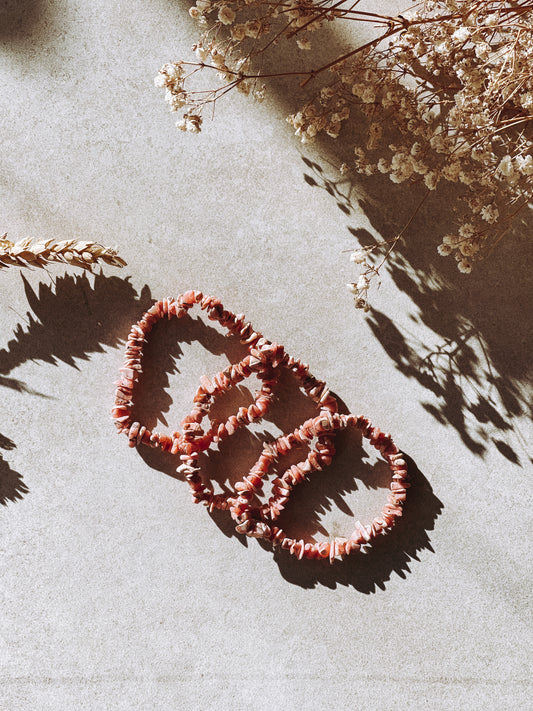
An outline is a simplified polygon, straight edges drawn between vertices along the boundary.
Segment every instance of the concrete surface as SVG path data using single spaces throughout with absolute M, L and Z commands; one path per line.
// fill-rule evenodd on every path
M 47 271 L 2 271 L 0 378 L 4 414 L 1 427 L 0 708 L 10 711 L 172 709 L 527 709 L 531 699 L 531 254 L 528 224 L 519 225 L 495 257 L 466 278 L 436 254 L 434 237 L 450 214 L 449 204 L 428 205 L 412 226 L 412 237 L 384 273 L 369 315 L 356 311 L 344 285 L 357 277 L 347 251 L 370 236 L 388 239 L 408 218 L 416 197 L 388 183 L 359 183 L 350 195 L 334 170 L 350 147 L 340 139 L 302 148 L 284 121 L 294 95 L 280 83 L 262 105 L 230 95 L 200 136 L 179 135 L 152 79 L 162 62 L 186 56 L 196 34 L 185 3 L 157 1 L 133 5 L 102 0 L 0 2 L 1 225 L 11 238 L 85 238 L 117 246 L 129 265 L 121 271 L 107 268 L 93 276 L 55 266 Z M 410 458 L 414 484 L 404 520 L 395 533 L 366 555 L 332 565 L 298 561 L 234 534 L 227 520 L 191 503 L 187 484 L 176 475 L 173 458 L 131 449 L 115 432 L 109 414 L 128 327 L 152 301 L 190 288 L 216 295 L 325 379 L 347 410 L 365 414 L 393 436 Z M 240 351 L 212 327 L 196 324 L 155 334 L 141 405 L 147 420 L 172 430 L 187 410 L 201 373 L 215 373 Z M 314 478 L 286 512 L 286 527 L 317 537 L 348 530 L 354 518 L 366 519 L 386 495 L 383 466 L 349 437 L 339 439 L 339 454 L 329 472 Z M 289 382 L 266 422 L 205 459 L 206 474 L 222 484 L 235 480 L 255 458 L 263 440 L 304 420 L 309 406 Z M 245 403 L 252 384 L 243 384 L 240 396 Z

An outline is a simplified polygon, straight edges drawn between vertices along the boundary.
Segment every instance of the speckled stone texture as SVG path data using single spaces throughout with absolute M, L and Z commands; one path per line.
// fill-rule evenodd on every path
M 180 135 L 152 79 L 163 62 L 188 56 L 197 31 L 184 3 L 164 0 L 133 4 L 95 0 L 0 1 L 1 230 L 12 239 L 83 238 L 117 246 L 128 267 L 87 273 L 54 265 L 47 271 L 2 270 L 0 377 L 3 416 L 0 431 L 0 708 L 6 711 L 280 709 L 291 711 L 527 708 L 531 698 L 531 327 L 531 220 L 529 213 L 493 256 L 466 277 L 434 250 L 456 207 L 452 198 L 425 203 L 373 295 L 369 314 L 355 310 L 345 283 L 358 278 L 348 253 L 362 240 L 391 238 L 410 218 L 419 198 L 415 189 L 380 180 L 341 180 L 336 167 L 349 156 L 350 142 L 342 138 L 301 147 L 283 118 L 297 107 L 298 87 L 278 81 L 260 106 L 240 95 L 228 95 L 199 136 Z M 371 551 L 339 563 L 302 561 L 235 534 L 227 516 L 192 504 L 188 486 L 170 455 L 133 449 L 115 431 L 109 412 L 129 327 L 155 299 L 177 295 L 191 287 L 213 295 L 306 363 L 337 394 L 343 410 L 365 415 L 392 436 L 409 458 L 413 483 L 403 522 Z M 212 375 L 241 356 L 242 348 L 213 324 L 193 320 L 153 331 L 139 405 L 147 422 L 171 432 L 189 410 L 201 374 Z M 349 533 L 355 519 L 366 521 L 385 499 L 388 471 L 354 434 L 339 435 L 335 462 L 299 488 L 284 514 L 287 529 L 317 539 Z M 206 475 L 227 486 L 254 464 L 263 442 L 309 417 L 310 402 L 287 380 L 267 419 L 203 458 Z M 256 383 L 242 382 L 237 405 L 251 400 Z M 327 47 L 341 41 L 329 26 Z M 216 405 L 227 413 L 236 402 Z

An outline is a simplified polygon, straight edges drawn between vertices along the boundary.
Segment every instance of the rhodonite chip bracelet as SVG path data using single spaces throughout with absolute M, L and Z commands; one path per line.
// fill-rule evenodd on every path
M 310 373 L 308 366 L 288 355 L 283 346 L 269 341 L 241 316 L 224 309 L 219 299 L 189 290 L 175 299 L 169 298 L 156 302 L 131 329 L 127 341 L 124 364 L 117 384 L 112 415 L 119 432 L 127 435 L 130 447 L 141 445 L 157 447 L 176 455 L 181 463 L 176 469 L 189 482 L 194 502 L 201 502 L 210 508 L 228 510 L 239 533 L 267 540 L 298 557 L 335 560 L 360 550 L 361 546 L 388 532 L 401 514 L 409 485 L 405 460 L 389 435 L 374 427 L 366 417 L 338 413 L 336 400 L 325 384 Z M 207 313 L 208 319 L 217 322 L 246 346 L 249 353 L 240 362 L 231 364 L 213 377 L 202 376 L 190 413 L 182 419 L 181 430 L 168 435 L 152 431 L 132 418 L 136 388 L 142 375 L 143 347 L 154 324 L 161 319 L 182 318 L 196 304 Z M 346 428 L 356 428 L 381 454 L 389 464 L 392 474 L 389 494 L 381 512 L 367 526 L 357 522 L 354 531 L 346 538 L 339 537 L 319 543 L 290 538 L 276 523 L 295 486 L 304 482 L 311 473 L 330 464 L 335 453 L 335 433 Z M 257 461 L 228 494 L 215 494 L 212 486 L 203 480 L 198 455 L 224 439 L 232 436 L 236 430 L 259 420 L 267 413 L 274 397 L 277 384 L 283 368 L 292 372 L 309 398 L 316 403 L 318 414 L 293 431 L 265 444 Z M 252 374 L 262 383 L 253 403 L 221 422 L 209 417 L 214 399 Z M 307 449 L 308 455 L 273 480 L 271 495 L 267 502 L 257 503 L 270 468 L 296 447 Z

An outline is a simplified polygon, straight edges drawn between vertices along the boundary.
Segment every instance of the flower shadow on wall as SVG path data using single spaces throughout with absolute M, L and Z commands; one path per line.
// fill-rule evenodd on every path
M 35 292 L 28 279 L 21 273 L 21 278 L 31 311 L 27 311 L 27 324 L 17 324 L 14 336 L 0 352 L 0 385 L 30 396 L 49 397 L 28 387 L 21 381 L 6 375 L 28 360 L 38 360 L 55 365 L 61 361 L 79 370 L 76 360 L 88 360 L 91 353 L 103 352 L 104 346 L 115 347 L 121 345 L 130 325 L 152 302 L 151 293 L 146 285 L 138 295 L 127 279 L 114 276 L 108 277 L 101 272 L 90 279 L 86 273 L 78 275 L 68 274 L 59 277 L 49 284 L 41 283 Z M 19 473 L 12 470 L 7 462 L 0 455 L 0 503 L 5 504 L 21 499 L 29 491 Z M 16 447 L 15 443 L 0 434 L 0 448 L 8 450 Z M 73 326 L 73 314 L 77 315 Z
M 410 474 L 413 484 L 403 518 L 391 533 L 379 540 L 369 551 L 337 562 L 298 560 L 286 551 L 275 549 L 272 556 L 282 576 L 290 583 L 305 587 L 346 585 L 367 594 L 384 587 L 394 571 L 403 578 L 410 571 L 409 562 L 418 559 L 418 553 L 424 549 L 432 551 L 429 534 L 443 507 L 428 482 L 413 461 L 409 460 Z M 360 434 L 356 431 L 336 435 L 337 454 L 324 472 L 316 472 L 295 489 L 279 522 L 294 537 L 315 541 L 352 531 L 357 517 L 351 509 L 352 494 L 356 503 L 358 492 L 374 489 L 385 500 L 390 482 L 390 471 L 383 461 L 368 461 Z M 158 322 L 152 330 L 143 349 L 142 376 L 135 387 L 133 417 L 150 429 L 165 426 L 179 430 L 178 422 L 167 422 L 172 402 L 171 389 L 180 381 L 185 345 L 196 341 L 209 352 L 233 362 L 243 357 L 246 351 L 235 337 L 229 338 L 201 319 L 187 316 Z M 265 441 L 271 441 L 282 432 L 290 432 L 316 413 L 316 406 L 302 392 L 296 379 L 289 372 L 283 372 L 276 390 L 276 398 L 262 421 L 251 428 L 243 428 L 202 454 L 199 460 L 203 481 L 225 496 L 233 493 L 235 483 L 244 477 L 258 459 Z M 247 379 L 213 403 L 210 416 L 222 420 L 253 400 L 253 384 Z M 152 468 L 183 482 L 185 477 L 177 471 L 181 462 L 178 455 L 141 445 L 136 448 L 140 457 Z M 271 466 L 260 501 L 267 500 L 272 480 L 292 464 L 305 458 L 308 448 L 300 447 Z M 247 546 L 248 538 L 237 533 L 228 511 L 214 510 L 210 516 L 221 532 Z M 333 531 L 336 516 L 343 528 L 347 518 L 352 521 L 350 531 Z M 327 512 L 332 512 L 334 520 L 326 526 L 323 522 Z M 347 412 L 346 405 L 339 400 L 340 410 Z M 272 545 L 265 544 L 265 549 L 272 555 Z
M 533 269 L 531 234 L 533 223 L 531 211 L 522 216 L 494 252 L 476 264 L 471 275 L 460 274 L 452 260 L 438 256 L 433 234 L 449 229 L 454 196 L 451 189 L 450 194 L 436 204 L 429 201 L 422 206 L 406 233 L 389 257 L 386 267 L 398 289 L 409 296 L 413 308 L 401 325 L 384 312 L 371 306 L 367 322 L 373 334 L 401 373 L 416 380 L 429 394 L 421 404 L 439 423 L 454 427 L 465 444 L 476 455 L 483 456 L 489 448 L 496 447 L 505 458 L 516 465 L 528 460 L 527 445 L 515 420 L 532 415 L 530 353 L 533 345 L 532 310 L 533 292 L 531 276 Z M 346 216 L 356 213 L 355 191 L 374 234 L 365 229 L 347 227 L 361 247 L 372 247 L 384 239 L 391 239 L 409 221 L 420 197 L 416 187 L 390 189 L 387 179 L 365 179 L 364 191 L 375 196 L 383 196 L 383 200 L 363 198 L 361 186 L 343 178 L 335 178 L 318 162 L 304 158 L 304 179 L 312 188 L 326 190 Z
M 303 178 L 310 190 L 321 189 L 327 192 L 347 219 L 357 213 L 359 225 L 362 212 L 368 230 L 346 225 L 353 238 L 353 248 L 378 246 L 373 259 L 374 267 L 381 261 L 390 244 L 405 226 L 405 232 L 385 264 L 397 288 L 409 297 L 413 307 L 405 327 L 383 311 L 372 307 L 367 321 L 371 331 L 401 373 L 417 381 L 428 393 L 422 405 L 438 422 L 454 428 L 469 449 L 480 457 L 494 447 L 510 462 L 516 465 L 532 461 L 532 454 L 516 420 L 533 416 L 531 352 L 533 344 L 533 217 L 531 206 L 524 208 L 514 220 L 511 227 L 485 258 L 474 263 L 472 274 L 460 274 L 454 258 L 438 256 L 437 248 L 443 236 L 457 229 L 457 218 L 464 212 L 464 191 L 457 185 L 442 179 L 436 191 L 428 192 L 420 178 L 393 185 L 387 174 L 359 175 L 354 168 L 354 146 L 364 148 L 369 138 L 365 130 L 369 120 L 355 105 L 337 140 L 320 133 L 304 158 Z M 326 77 L 316 77 L 302 93 L 291 79 L 279 79 L 269 85 L 282 116 L 291 113 L 319 92 Z M 320 30 L 320 37 L 328 39 L 306 55 L 318 67 L 325 51 L 333 57 L 343 38 L 336 33 L 335 22 Z M 384 121 L 383 144 L 403 144 L 404 138 L 398 130 Z M 272 62 L 290 62 L 292 55 L 281 47 Z M 343 162 L 350 171 L 342 177 L 338 169 Z M 359 42 L 355 22 L 353 46 Z M 358 270 L 354 264 L 353 280 L 357 282 Z

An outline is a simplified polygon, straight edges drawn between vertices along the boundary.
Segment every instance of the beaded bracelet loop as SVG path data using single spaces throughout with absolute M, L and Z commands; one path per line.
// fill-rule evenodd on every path
M 171 436 L 150 430 L 140 423 L 134 421 L 132 415 L 134 386 L 138 383 L 142 370 L 141 363 L 144 343 L 154 324 L 163 318 L 184 317 L 195 304 L 200 304 L 201 309 L 206 310 L 208 319 L 217 321 L 232 334 L 237 335 L 248 348 L 250 355 L 228 372 L 224 371 L 222 377 L 226 388 L 255 372 L 264 380 L 262 389 L 253 405 L 261 409 L 270 404 L 271 397 L 267 396 L 270 387 L 267 383 L 273 366 L 276 364 L 284 348 L 269 342 L 246 321 L 244 315 L 236 315 L 224 309 L 219 299 L 194 291 L 189 291 L 174 299 L 164 299 L 154 304 L 131 329 L 127 341 L 125 363 L 120 370 L 122 378 L 116 383 L 115 402 L 112 414 L 119 432 L 127 433 L 131 447 L 143 444 L 175 453 L 184 451 L 188 453 L 195 451 L 200 447 L 207 448 L 217 433 L 212 426 L 210 437 L 196 427 L 194 422 L 184 422 L 189 435 L 175 432 Z M 192 415 L 193 419 L 198 416 L 195 409 Z
M 409 485 L 405 461 L 390 436 L 373 427 L 368 418 L 351 415 L 343 415 L 328 413 L 309 420 L 291 434 L 279 438 L 273 443 L 265 445 L 263 452 L 250 474 L 234 486 L 239 493 L 230 507 L 231 514 L 237 525 L 237 531 L 254 537 L 267 539 L 299 558 L 329 558 L 331 563 L 337 556 L 342 557 L 360 549 L 361 545 L 368 543 L 379 534 L 387 533 L 401 514 Z M 364 526 L 358 521 L 349 539 L 338 537 L 328 542 L 314 543 L 293 539 L 287 536 L 282 529 L 273 525 L 287 501 L 294 487 L 303 482 L 308 474 L 331 462 L 332 457 L 328 435 L 350 427 L 356 427 L 387 460 L 393 474 L 388 497 L 380 515 L 373 519 L 371 524 Z M 323 445 L 319 453 L 311 462 L 296 464 L 287 469 L 282 476 L 273 481 L 272 495 L 267 503 L 259 508 L 251 508 L 250 501 L 253 494 L 260 488 L 272 462 L 287 454 L 291 448 L 309 443 L 315 437 Z
M 243 314 L 237 315 L 224 309 L 219 299 L 194 291 L 189 291 L 175 299 L 167 298 L 155 303 L 131 329 L 126 346 L 126 360 L 120 371 L 122 375 L 116 384 L 115 403 L 112 413 L 118 430 L 127 434 L 130 448 L 141 444 L 161 448 L 174 454 L 192 455 L 207 448 L 213 443 L 233 433 L 237 427 L 259 420 L 267 411 L 273 399 L 273 390 L 279 377 L 279 367 L 283 365 L 293 372 L 300 381 L 307 395 L 319 405 L 321 410 L 336 411 L 337 407 L 336 400 L 329 392 L 326 385 L 312 376 L 307 366 L 287 355 L 283 347 L 266 339 L 247 322 Z M 141 360 L 146 337 L 156 322 L 164 318 L 183 317 L 195 304 L 200 304 L 201 309 L 206 310 L 208 319 L 217 321 L 232 334 L 237 335 L 242 343 L 248 347 L 249 353 L 240 363 L 231 365 L 212 379 L 202 376 L 191 413 L 182 422 L 183 432 L 174 432 L 171 436 L 152 431 L 132 418 L 133 388 L 138 382 L 142 372 Z M 263 383 L 250 408 L 240 408 L 237 414 L 229 417 L 225 423 L 212 422 L 208 432 L 202 429 L 201 422 L 208 413 L 214 397 L 225 391 L 254 372 Z
M 181 447 L 183 464 L 177 470 L 185 476 L 191 486 L 195 503 L 204 502 L 212 511 L 214 508 L 226 510 L 234 504 L 235 495 L 214 494 L 214 491 L 203 482 L 198 464 L 198 453 L 203 450 L 203 441 L 200 435 L 201 446 L 187 447 L 183 441 Z M 337 401 L 325 384 L 310 374 L 308 366 L 278 351 L 279 357 L 276 362 L 275 372 L 278 378 L 280 368 L 284 367 L 294 374 L 309 398 L 319 406 L 321 415 L 329 415 L 337 411 Z M 233 433 L 239 424 L 257 420 L 266 413 L 267 403 L 259 396 L 254 404 L 247 408 L 240 408 L 237 416 L 230 416 L 226 424 L 211 427 L 217 432 L 214 436 L 211 431 L 204 436 L 215 442 Z M 327 437 L 319 436 L 316 445 L 312 447 L 307 458 L 301 465 L 312 469 L 326 463 L 326 456 L 333 457 L 335 453 L 333 442 L 333 432 Z M 245 480 L 253 490 L 255 484 L 258 489 L 266 455 L 262 456 Z M 193 408 L 193 412 L 184 420 L 196 424 L 204 415 L 203 409 Z M 202 406 L 206 398 L 206 393 L 213 388 L 209 381 L 204 381 L 199 390 Z M 225 382 L 219 373 L 213 380 L 222 388 Z M 283 448 L 284 436 L 268 447 L 276 446 Z M 238 483 L 236 487 L 241 486 L 242 496 L 246 497 L 245 484 Z M 271 364 L 275 361 L 267 361 Z
M 171 451 L 175 453 L 187 453 L 206 450 L 212 443 L 216 443 L 233 434 L 239 427 L 248 425 L 262 418 L 269 408 L 273 399 L 275 387 L 279 379 L 279 372 L 270 367 L 268 362 L 259 361 L 253 350 L 251 355 L 247 356 L 237 364 L 233 364 L 210 379 L 205 375 L 201 377 L 199 387 L 193 401 L 194 405 L 191 413 L 182 420 L 182 433 L 175 433 Z M 223 422 L 211 420 L 210 428 L 206 432 L 200 424 L 209 413 L 215 398 L 233 387 L 254 372 L 261 381 L 261 388 L 255 395 L 254 402 L 248 408 L 240 407 L 236 415 L 231 415 Z

